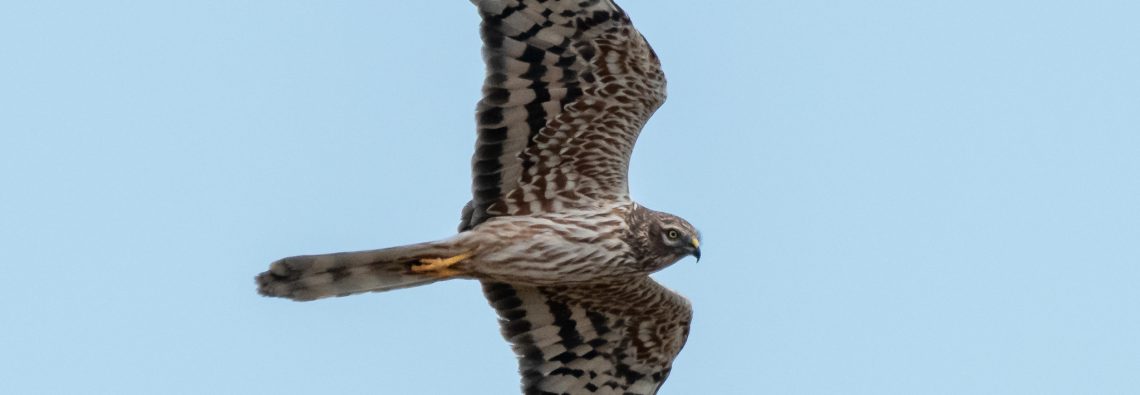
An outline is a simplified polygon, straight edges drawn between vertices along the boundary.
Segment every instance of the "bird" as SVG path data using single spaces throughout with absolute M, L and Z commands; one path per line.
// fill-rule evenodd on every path
M 457 234 L 446 239 L 374 250 L 288 257 L 276 261 L 255 278 L 260 295 L 303 301 L 420 286 L 443 280 L 472 279 L 481 282 L 483 294 L 497 314 L 502 335 L 517 354 L 523 394 L 655 394 L 661 388 L 688 337 L 692 320 L 691 302 L 649 276 L 691 255 L 700 260 L 700 232 L 684 218 L 640 205 L 629 196 L 628 171 L 632 150 L 644 125 L 666 99 L 666 82 L 658 57 L 623 9 L 610 0 L 472 0 L 480 15 L 486 77 L 476 111 L 476 145 L 472 160 L 472 199 L 463 207 Z

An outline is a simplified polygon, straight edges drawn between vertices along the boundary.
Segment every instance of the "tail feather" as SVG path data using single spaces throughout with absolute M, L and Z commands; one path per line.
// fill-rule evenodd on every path
M 437 243 L 418 244 L 375 250 L 289 257 L 273 262 L 268 271 L 259 274 L 256 278 L 259 293 L 265 296 L 281 297 L 299 301 L 308 301 L 333 296 L 343 296 L 365 292 L 377 292 L 423 285 L 444 279 L 430 274 L 414 273 L 409 268 L 420 263 L 421 258 L 443 257 L 454 255 L 447 246 Z

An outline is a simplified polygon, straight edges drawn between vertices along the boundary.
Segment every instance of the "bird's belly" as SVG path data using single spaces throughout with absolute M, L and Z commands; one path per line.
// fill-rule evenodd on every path
M 638 274 L 636 260 L 629 246 L 622 237 L 614 237 L 617 229 L 605 229 L 594 226 L 580 226 L 574 222 L 556 223 L 536 222 L 530 219 L 528 223 L 500 224 L 475 229 L 472 240 L 481 240 L 471 260 L 467 262 L 465 269 L 475 277 L 519 284 L 548 286 L 553 285 L 588 283 L 610 280 L 614 278 Z

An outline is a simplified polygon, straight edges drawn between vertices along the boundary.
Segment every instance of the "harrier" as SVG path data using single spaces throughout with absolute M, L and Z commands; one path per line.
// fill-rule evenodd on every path
M 448 279 L 478 279 L 485 295 L 499 316 L 502 332 L 518 356 L 524 394 L 655 394 L 670 373 L 672 363 L 687 339 L 692 313 L 688 300 L 653 281 L 648 275 L 691 255 L 700 259 L 698 230 L 682 218 L 643 207 L 629 198 L 627 176 L 630 155 L 641 128 L 665 99 L 665 80 L 656 55 L 622 9 L 609 0 L 474 0 L 480 14 L 486 73 L 482 98 L 477 107 L 477 141 L 473 161 L 473 199 L 464 207 L 458 235 L 443 240 L 377 250 L 291 257 L 278 260 L 256 278 L 260 294 L 301 301 L 417 286 Z

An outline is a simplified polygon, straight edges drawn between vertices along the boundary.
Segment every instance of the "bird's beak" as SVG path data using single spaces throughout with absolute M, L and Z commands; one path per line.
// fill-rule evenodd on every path
M 701 255 L 700 246 L 700 242 L 697 238 L 693 237 L 692 239 L 691 237 L 691 243 L 693 247 L 693 250 L 691 254 L 696 258 L 697 262 L 699 262 Z

